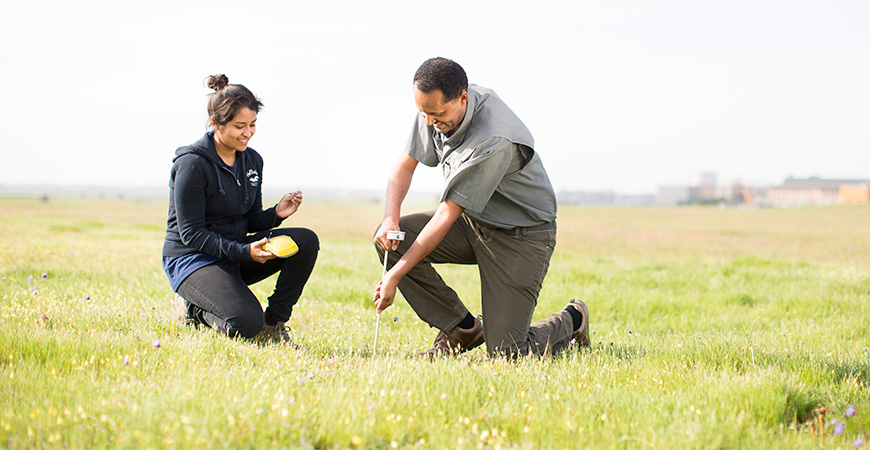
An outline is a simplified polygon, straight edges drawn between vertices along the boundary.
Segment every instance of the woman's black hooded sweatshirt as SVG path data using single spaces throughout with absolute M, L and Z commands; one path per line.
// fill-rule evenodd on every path
M 178 148 L 173 163 L 169 185 L 170 195 L 167 229 L 163 251 L 163 257 L 176 257 L 198 252 L 235 261 L 251 260 L 249 246 L 244 240 L 247 234 L 274 228 L 284 220 L 276 215 L 274 206 L 264 211 L 262 207 L 261 187 L 263 160 L 257 152 L 250 148 L 243 152 L 236 152 L 235 172 L 223 163 L 216 151 L 212 130 L 192 145 Z

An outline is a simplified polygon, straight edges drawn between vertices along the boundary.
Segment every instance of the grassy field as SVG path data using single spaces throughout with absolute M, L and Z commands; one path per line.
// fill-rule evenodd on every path
M 316 269 L 290 324 L 298 349 L 227 339 L 207 329 L 184 328 L 170 320 L 171 291 L 159 264 L 167 208 L 165 202 L 0 199 L 0 448 L 503 448 L 649 448 L 653 449 L 780 448 L 867 448 L 870 435 L 870 206 L 776 210 L 724 210 L 709 208 L 641 209 L 561 207 L 557 245 L 535 319 L 561 308 L 572 297 L 584 299 L 590 308 L 593 345 L 590 351 L 570 351 L 549 359 L 489 360 L 481 348 L 455 359 L 428 361 L 415 357 L 435 336 L 400 298 L 383 316 L 378 353 L 371 355 L 376 317 L 369 299 L 382 271 L 369 239 L 382 214 L 382 206 L 319 203 L 312 199 L 284 225 L 312 227 L 323 243 Z M 441 274 L 458 291 L 474 314 L 481 310 L 474 267 L 444 266 Z M 272 279 L 252 287 L 260 299 L 269 295 Z

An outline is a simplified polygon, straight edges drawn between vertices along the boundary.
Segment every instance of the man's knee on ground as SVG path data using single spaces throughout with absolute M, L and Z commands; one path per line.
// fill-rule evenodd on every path
M 491 339 L 488 337 L 486 342 L 488 355 L 493 358 L 499 357 L 511 359 L 514 359 L 520 356 L 526 356 L 531 354 L 538 355 L 549 353 L 550 342 L 533 342 L 530 340 L 521 340 L 518 342 L 509 336 L 501 339 Z
M 487 353 L 490 358 L 499 358 L 514 359 L 523 354 L 525 354 L 515 345 L 490 345 L 487 342 Z

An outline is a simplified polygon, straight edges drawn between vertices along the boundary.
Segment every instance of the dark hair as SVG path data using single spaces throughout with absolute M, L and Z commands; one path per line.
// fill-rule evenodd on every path
M 216 92 L 209 94 L 208 111 L 209 117 L 212 118 L 217 125 L 224 125 L 230 121 L 242 108 L 247 108 L 255 112 L 259 112 L 263 105 L 261 101 L 249 90 L 244 86 L 240 84 L 229 84 L 227 76 L 223 74 L 219 74 L 208 77 L 207 86 Z
M 453 100 L 460 96 L 462 92 L 468 88 L 468 82 L 466 74 L 462 67 L 454 61 L 440 57 L 436 57 L 427 60 L 419 67 L 414 76 L 414 84 L 416 89 L 427 94 L 435 90 L 441 90 L 445 102 Z

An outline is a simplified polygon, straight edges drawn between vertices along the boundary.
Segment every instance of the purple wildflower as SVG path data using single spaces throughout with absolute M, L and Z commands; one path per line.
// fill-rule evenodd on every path
M 845 427 L 844 423 L 841 422 L 836 424 L 833 431 L 834 435 L 840 435 L 844 433 L 845 431 Z
M 87 294 L 84 299 L 86 300 L 90 300 L 90 298 Z
M 30 281 L 31 281 L 33 277 L 32 275 L 28 275 L 27 280 Z
M 569 345 L 575 345 L 577 342 L 576 338 L 572 338 L 569 343 L 571 344 Z
M 4 275 L 2 278 L 2 281 L 6 281 L 6 277 Z
M 855 408 L 853 406 L 849 406 L 845 411 L 845 416 L 847 417 L 851 417 L 855 416 L 856 412 Z
M 442 393 L 440 396 L 440 399 L 444 400 L 444 398 L 445 400 L 447 396 L 446 393 Z
M 161 346 L 159 339 L 157 340 L 155 340 L 152 345 L 153 348 L 160 348 Z
M 393 320 L 395 322 L 399 321 L 398 320 L 398 318 L 396 315 Z
M 42 273 L 42 278 L 47 278 L 48 276 L 48 274 L 46 273 Z
M 860 436 L 852 443 L 853 447 L 860 447 L 864 445 L 864 440 L 862 436 Z
M 127 357 L 125 356 L 123 363 L 125 365 L 129 365 L 130 363 L 129 357 Z

